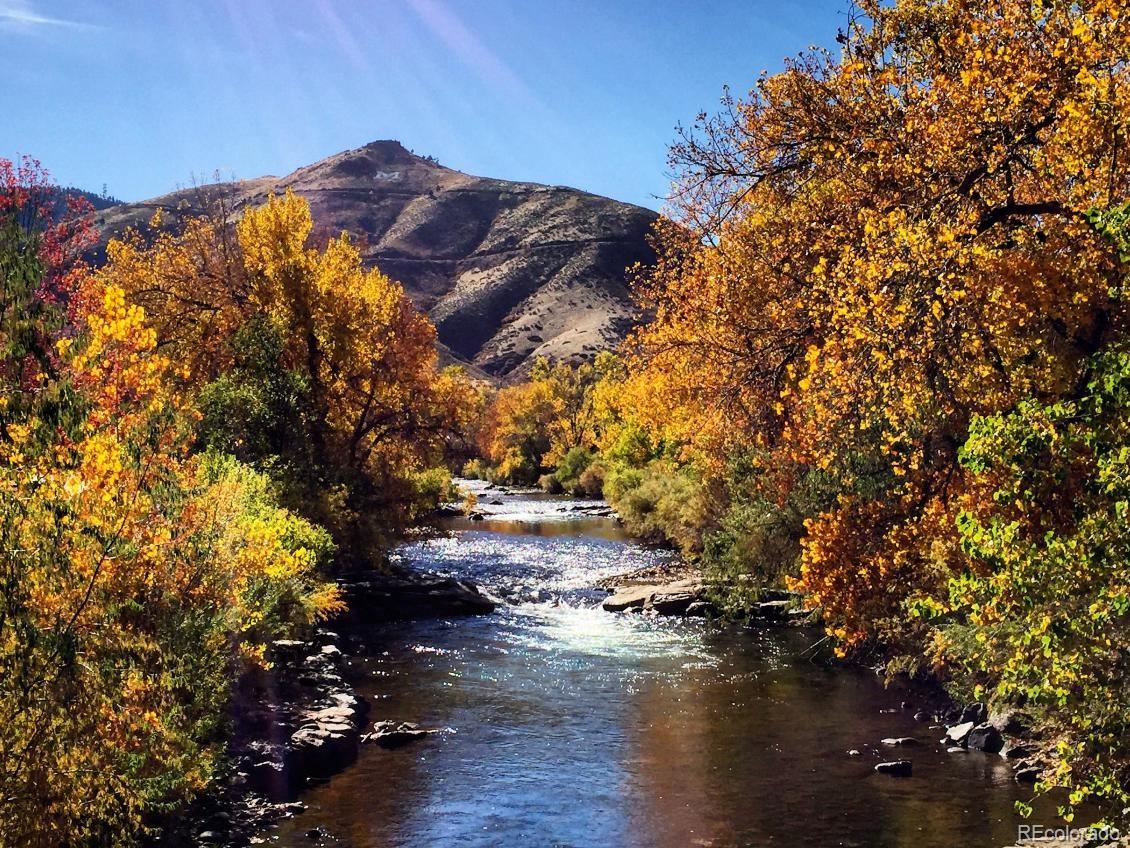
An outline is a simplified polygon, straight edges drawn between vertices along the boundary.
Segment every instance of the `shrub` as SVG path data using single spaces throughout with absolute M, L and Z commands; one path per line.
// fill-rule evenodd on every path
M 564 454 L 552 476 L 556 479 L 558 488 L 577 497 L 599 497 L 602 489 L 604 473 L 604 466 L 593 470 L 592 474 L 587 473 L 597 462 L 595 454 L 585 447 L 573 447 Z
M 599 460 L 593 460 L 580 476 L 578 483 L 579 493 L 586 497 L 599 498 L 603 496 L 604 483 L 607 473 L 607 465 Z
M 490 482 L 494 482 L 494 470 L 487 461 L 481 458 L 475 458 L 466 462 L 461 469 L 461 476 L 465 478 L 484 480 Z
M 828 474 L 822 471 L 776 463 L 768 473 L 763 457 L 751 452 L 732 459 L 720 483 L 722 507 L 714 529 L 704 537 L 702 558 L 705 569 L 722 586 L 717 599 L 734 613 L 746 611 L 750 603 L 758 601 L 764 589 L 782 587 L 799 575 L 801 555 L 806 522 L 834 503 L 841 488 Z M 861 469 L 854 469 L 856 485 L 869 485 L 872 479 Z M 788 479 L 788 487 L 779 485 L 782 478 Z
M 140 310 L 127 304 L 121 291 L 93 286 L 76 299 L 91 311 L 74 342 L 58 346 L 66 354 L 61 373 L 44 381 L 46 391 L 22 404 L 19 420 L 7 420 L 0 437 L 0 715 L 0 832 L 15 845 L 107 844 L 133 840 L 151 815 L 181 802 L 210 783 L 223 752 L 221 728 L 233 668 L 260 660 L 265 643 L 338 607 L 336 592 L 313 575 L 333 550 L 327 533 L 277 505 L 268 479 L 226 456 L 188 456 L 194 413 L 171 388 L 169 363 L 160 355 Z M 43 398 L 66 398 L 67 415 Z
M 708 526 L 705 493 L 696 472 L 690 467 L 679 468 L 665 461 L 654 461 L 642 469 L 616 469 L 607 476 L 604 490 L 610 504 L 615 508 L 629 533 L 651 544 L 671 544 L 689 556 L 701 552 L 703 530 Z
M 564 488 L 560 480 L 556 474 L 551 473 L 543 475 L 538 479 L 538 486 L 549 494 L 560 494 L 564 492 Z
M 418 514 L 434 509 L 442 504 L 456 502 L 459 498 L 460 494 L 452 479 L 451 472 L 446 467 L 438 466 L 413 473 L 410 478 L 415 491 L 414 501 L 415 511 Z

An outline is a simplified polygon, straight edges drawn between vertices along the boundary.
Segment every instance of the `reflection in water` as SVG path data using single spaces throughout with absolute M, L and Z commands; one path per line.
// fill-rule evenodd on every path
M 471 619 L 381 625 L 353 662 L 377 720 L 388 718 L 452 728 L 452 732 L 394 751 L 365 747 L 356 766 L 303 796 L 310 809 L 266 838 L 280 845 L 307 846 L 306 830 L 321 825 L 349 846 L 536 845 L 606 846 L 773 845 L 900 847 L 1003 846 L 1016 836 L 1012 802 L 1021 796 L 1003 759 L 974 753 L 947 754 L 937 741 L 942 731 L 913 722 L 903 711 L 884 712 L 902 699 L 863 672 L 831 671 L 797 658 L 818 635 L 802 631 L 748 631 L 700 622 L 605 614 L 591 586 L 599 577 L 655 563 L 668 555 L 627 542 L 609 519 L 574 519 L 562 500 L 496 494 L 483 522 L 455 521 L 452 536 L 409 544 L 400 555 L 420 567 L 468 577 L 508 601 L 495 615 Z M 880 738 L 905 734 L 923 742 L 911 751 L 915 775 L 905 781 L 874 775 L 872 765 L 892 753 L 881 749 Z

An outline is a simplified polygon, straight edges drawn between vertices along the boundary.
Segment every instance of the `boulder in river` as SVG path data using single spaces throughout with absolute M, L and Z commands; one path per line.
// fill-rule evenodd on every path
M 327 777 L 339 771 L 355 759 L 359 735 L 352 724 L 327 721 L 310 724 L 300 728 L 291 735 L 284 768 L 296 774 L 313 777 Z
M 1022 743 L 1010 745 L 1005 745 L 999 752 L 1001 756 L 1007 759 L 1022 759 L 1030 756 L 1034 753 L 1031 747 Z
M 910 737 L 889 737 L 881 740 L 883 745 L 892 746 L 910 746 L 919 744 L 917 739 Z
M 684 615 L 693 603 L 705 598 L 705 586 L 697 579 L 686 579 L 663 584 L 640 584 L 619 586 L 611 596 L 604 601 L 602 605 L 605 610 L 614 612 L 623 611 L 653 611 L 658 614 L 671 615 Z
M 877 773 L 900 777 L 908 777 L 912 775 L 913 767 L 911 761 L 907 760 L 895 760 L 897 761 L 884 762 L 877 764 L 873 769 Z
M 999 752 L 1005 744 L 1000 732 L 991 724 L 986 722 L 973 728 L 967 736 L 965 744 L 969 749 L 993 753 Z
M 990 724 L 1003 734 L 1018 736 L 1024 735 L 1029 728 L 1027 723 L 1019 710 L 1009 709 L 990 715 L 987 720 Z
M 602 607 L 607 611 L 618 612 L 633 609 L 642 609 L 649 603 L 656 593 L 657 588 L 653 586 L 630 586 L 617 589 L 615 593 L 603 601 Z
M 974 729 L 974 723 L 970 721 L 960 723 L 951 727 L 947 728 L 944 741 L 957 745 L 965 745 L 970 732 Z
M 962 711 L 960 719 L 960 723 L 971 722 L 975 724 L 980 724 L 986 721 L 988 717 L 987 709 L 984 703 L 979 702 L 975 702 L 966 706 Z
M 441 732 L 437 729 L 425 729 L 414 723 L 390 721 L 375 722 L 372 732 L 362 737 L 362 741 L 375 743 L 381 747 L 391 749 L 398 748 L 411 742 Z
M 676 615 L 685 614 L 691 604 L 697 600 L 697 593 L 689 591 L 678 591 L 667 593 L 658 593 L 653 596 L 650 602 L 651 609 L 662 615 Z
M 685 617 L 715 617 L 719 615 L 719 611 L 717 607 L 709 601 L 701 600 L 696 600 L 688 605 L 684 613 Z

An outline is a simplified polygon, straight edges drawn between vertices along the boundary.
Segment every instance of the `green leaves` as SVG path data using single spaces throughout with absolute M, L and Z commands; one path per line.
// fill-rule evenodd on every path
M 975 419 L 960 454 L 964 466 L 993 486 L 991 504 L 962 512 L 957 521 L 963 549 L 977 567 L 949 581 L 951 605 L 979 638 L 950 653 L 950 661 L 970 675 L 987 675 L 996 681 L 989 698 L 1000 703 L 1023 699 L 1063 741 L 1061 767 L 1047 784 L 1073 788 L 1065 818 L 1085 799 L 1101 799 L 1123 807 L 1130 799 L 1126 786 L 1130 709 L 1126 695 L 1126 646 L 1130 641 L 1130 527 L 1126 519 L 1130 497 L 1130 358 L 1123 346 L 1097 353 L 1088 364 L 1086 392 L 1080 399 L 1046 403 L 1027 399 L 1010 414 Z

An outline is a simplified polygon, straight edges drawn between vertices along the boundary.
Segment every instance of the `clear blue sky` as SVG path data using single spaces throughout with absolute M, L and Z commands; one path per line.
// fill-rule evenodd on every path
M 59 182 L 138 201 L 216 172 L 240 178 L 288 172 L 332 153 L 389 137 L 450 167 L 485 176 L 569 185 L 656 208 L 668 187 L 664 155 L 678 122 L 691 123 L 699 109 L 713 110 L 726 82 L 737 92 L 749 90 L 761 70 L 779 70 L 783 59 L 813 44 L 833 46 L 836 29 L 845 23 L 846 0 L 717 0 L 116 0 L 0 0 L 0 156 L 29 153 L 39 158 Z

